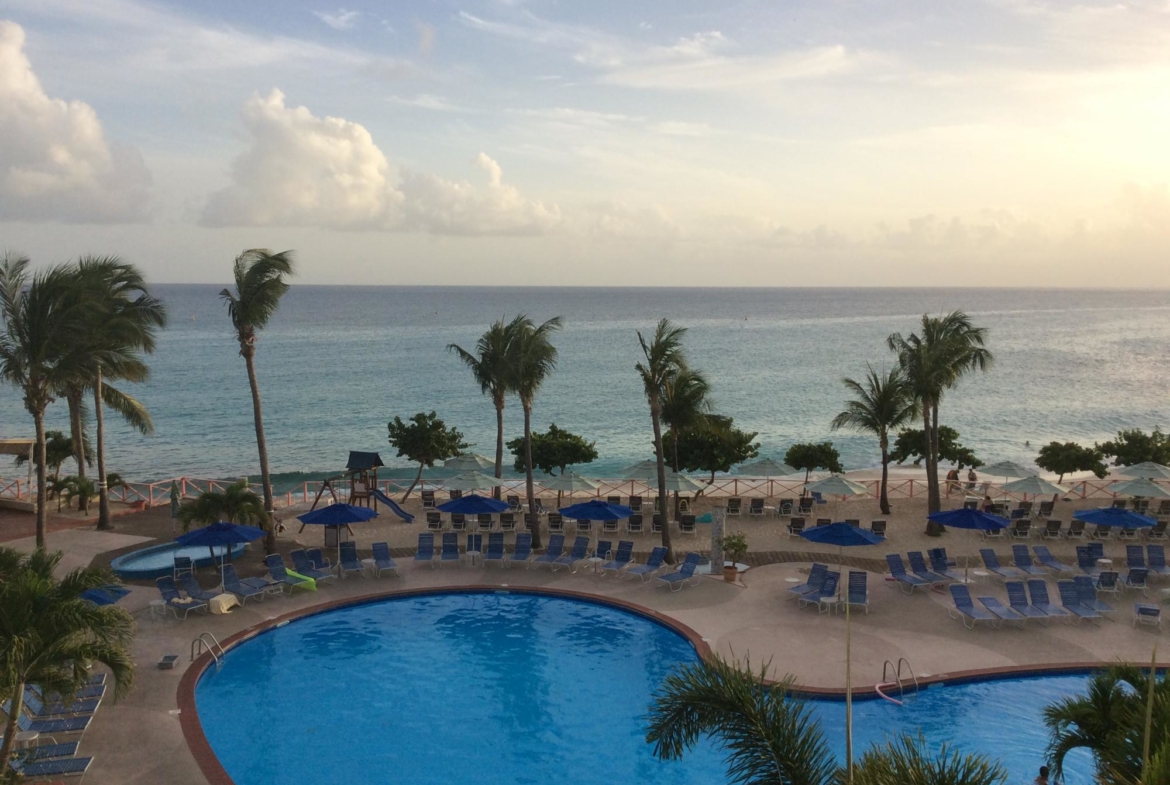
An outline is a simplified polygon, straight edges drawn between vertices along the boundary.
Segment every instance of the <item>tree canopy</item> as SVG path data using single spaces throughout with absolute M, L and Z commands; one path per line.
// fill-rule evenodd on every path
M 436 462 L 449 459 L 464 451 L 469 445 L 464 442 L 462 433 L 453 427 L 446 426 L 443 420 L 439 419 L 435 411 L 417 413 L 405 422 L 397 416 L 388 425 L 388 438 L 391 445 L 396 448 L 398 456 L 419 464 L 418 473 L 403 497 L 404 501 L 420 480 L 424 468 L 433 467 Z
M 681 430 L 677 437 L 673 429 L 667 431 L 663 437 L 666 459 L 673 471 L 701 471 L 710 473 L 713 482 L 715 472 L 728 472 L 734 465 L 758 456 L 760 447 L 755 442 L 756 432 L 747 432 L 734 427 L 731 416 L 707 415 L 704 427 Z M 675 466 L 675 454 L 679 457 Z
M 531 433 L 532 447 L 532 456 L 534 467 L 549 475 L 556 473 L 563 474 L 567 467 L 591 463 L 599 456 L 594 443 L 587 441 L 581 436 L 560 428 L 551 423 L 546 433 L 535 432 Z M 515 457 L 514 467 L 517 472 L 525 472 L 525 440 L 521 437 L 508 441 L 507 446 Z
M 960 443 L 958 430 L 940 424 L 938 439 L 938 453 L 940 461 L 956 464 L 961 469 L 966 467 L 979 468 L 984 463 L 976 457 L 973 451 Z M 919 466 L 923 460 L 925 439 L 923 429 L 910 429 L 899 432 L 890 455 L 891 460 L 901 465 L 912 458 L 914 466 Z
M 1162 432 L 1159 427 L 1155 427 L 1149 435 L 1139 429 L 1132 429 L 1119 431 L 1116 439 L 1105 442 L 1096 446 L 1104 456 L 1112 457 L 1114 466 L 1128 466 L 1146 462 L 1151 462 L 1165 465 L 1170 463 L 1170 437 Z
M 1083 471 L 1091 471 L 1098 477 L 1103 479 L 1109 471 L 1104 462 L 1102 450 L 1097 447 L 1086 447 L 1073 442 L 1062 443 L 1054 441 L 1040 448 L 1036 462 L 1037 467 L 1058 475 L 1058 483 L 1062 482 L 1065 474 Z
M 838 450 L 834 448 L 831 442 L 821 443 L 801 443 L 792 445 L 785 454 L 784 463 L 796 469 L 802 469 L 806 471 L 806 483 L 811 471 L 823 469 L 835 473 L 843 471 Z

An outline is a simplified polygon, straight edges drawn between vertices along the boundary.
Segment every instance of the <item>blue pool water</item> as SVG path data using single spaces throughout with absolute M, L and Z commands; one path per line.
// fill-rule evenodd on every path
M 644 716 L 655 688 L 674 667 L 697 659 L 692 646 L 674 632 L 642 617 L 598 604 L 525 594 L 433 594 L 376 602 L 323 613 L 269 631 L 231 650 L 222 669 L 205 672 L 196 689 L 197 710 L 208 740 L 236 785 L 275 785 L 286 782 L 370 784 L 390 781 L 416 783 L 594 783 L 635 782 L 716 783 L 725 781 L 721 753 L 707 743 L 677 763 L 658 763 L 644 740 Z M 961 737 L 963 749 L 988 751 L 1005 760 L 1015 782 L 1031 781 L 1044 749 L 1045 733 L 1038 714 L 1051 699 L 1081 691 L 1085 677 L 1060 677 L 929 689 L 904 709 L 879 701 L 857 702 L 855 741 L 858 751 L 894 730 L 921 730 L 931 742 Z M 820 701 L 813 704 L 838 755 L 843 755 L 844 704 Z M 1085 775 L 1088 759 L 1077 759 L 1073 769 Z M 1088 782 L 1073 776 L 1070 785 Z
M 196 568 L 212 564 L 211 552 L 207 546 L 189 546 L 170 543 L 128 553 L 113 560 L 110 568 L 122 579 L 150 579 L 172 574 L 174 567 L 174 558 L 179 557 L 188 557 L 193 559 Z M 232 558 L 238 557 L 245 549 L 245 544 L 238 544 L 232 547 Z M 216 562 L 222 558 L 226 551 L 225 546 L 215 546 Z

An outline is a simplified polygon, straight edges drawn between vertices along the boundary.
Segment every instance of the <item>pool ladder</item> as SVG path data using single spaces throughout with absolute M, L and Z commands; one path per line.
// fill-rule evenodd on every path
M 197 638 L 192 641 L 191 648 L 190 658 L 192 662 L 205 650 L 212 656 L 217 666 L 221 664 L 222 660 L 225 656 L 225 651 L 213 633 L 209 632 L 203 632 Z
M 919 690 L 919 683 L 907 658 L 900 657 L 896 665 L 891 660 L 886 660 L 883 665 L 883 673 L 881 681 L 876 685 L 875 690 L 880 697 L 899 706 L 903 705 L 905 697 L 905 688 L 908 681 L 912 682 L 915 695 Z M 886 693 L 887 688 L 898 687 L 898 698 L 894 698 Z M 904 664 L 909 677 L 904 678 L 902 672 Z M 894 680 L 888 679 L 892 671 Z

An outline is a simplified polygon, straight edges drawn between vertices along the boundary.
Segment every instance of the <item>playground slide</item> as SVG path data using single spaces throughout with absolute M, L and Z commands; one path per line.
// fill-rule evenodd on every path
M 413 522 L 414 516 L 402 509 L 395 501 L 378 489 L 372 489 L 370 492 L 373 497 L 386 506 L 393 512 L 407 523 Z

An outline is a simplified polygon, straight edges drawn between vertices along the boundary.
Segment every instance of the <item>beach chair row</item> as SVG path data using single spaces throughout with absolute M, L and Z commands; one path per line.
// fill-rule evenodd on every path
M 1125 540 L 1133 540 L 1143 537 L 1150 540 L 1167 540 L 1167 531 L 1170 521 L 1160 519 L 1154 526 L 1141 529 L 1136 529 L 1098 525 L 1087 527 L 1084 521 L 1072 520 L 1066 530 L 1062 521 L 1050 519 L 1046 520 L 1016 519 L 1007 529 L 984 531 L 983 536 L 990 539 L 1003 538 L 1006 532 L 1011 538 L 1022 539 L 1038 536 L 1048 539 L 1091 539 L 1103 541 L 1112 539 Z
M 1052 602 L 1046 582 L 1040 579 L 1004 582 L 1008 597 L 1006 606 L 999 598 L 992 596 L 976 597 L 982 607 L 974 606 L 968 585 L 956 584 L 949 586 L 953 604 L 949 612 L 952 617 L 960 619 L 969 630 L 981 623 L 998 628 L 1008 621 L 1021 628 L 1029 621 L 1038 621 L 1046 626 L 1054 617 L 1078 623 L 1088 620 L 1096 622 L 1113 614 L 1115 609 L 1098 598 L 1098 587 L 1088 575 L 1057 581 L 1059 605 Z M 1161 607 L 1139 602 L 1133 604 L 1133 625 L 1142 624 L 1161 627 Z
M 70 697 L 45 692 L 36 684 L 26 685 L 16 726 L 18 731 L 34 741 L 31 745 L 17 751 L 13 759 L 7 762 L 8 767 L 28 780 L 54 778 L 83 775 L 92 765 L 93 756 L 77 756 L 82 737 L 98 710 L 106 690 L 106 677 L 103 673 L 91 676 L 85 687 Z M 10 699 L 3 704 L 4 713 L 11 715 L 12 703 Z
M 620 520 L 595 521 L 586 519 L 567 519 L 559 513 L 548 513 L 545 519 L 548 530 L 553 533 L 572 531 L 590 533 L 596 530 L 605 533 L 617 533 L 623 530 L 631 534 L 660 533 L 662 529 L 662 517 L 658 512 L 652 515 L 648 525 L 643 514 L 634 512 L 628 519 Z M 446 517 L 436 511 L 430 511 L 425 514 L 428 531 L 439 532 L 448 530 L 458 533 L 474 530 L 485 534 L 495 531 L 508 533 L 516 531 L 520 522 L 518 513 L 504 512 L 497 515 L 483 514 L 471 517 L 460 514 L 452 514 Z M 679 520 L 671 523 L 680 533 L 691 535 L 696 534 L 697 524 L 696 516 L 689 514 L 681 514 Z M 527 526 L 534 523 L 530 515 L 526 515 L 522 518 Z
M 805 517 L 792 517 L 787 525 L 787 532 L 789 537 L 800 537 L 809 526 Z M 884 538 L 886 537 L 887 521 L 883 519 L 871 520 L 868 528 L 874 535 Z M 816 518 L 813 527 L 832 524 L 832 518 Z M 845 519 L 844 523 L 863 529 L 860 519 Z
M 818 612 L 828 612 L 848 606 L 863 608 L 868 615 L 869 607 L 867 584 L 867 573 L 863 571 L 849 571 L 845 592 L 840 591 L 840 572 L 830 570 L 826 564 L 814 563 L 811 568 L 807 582 L 787 589 L 788 600 L 796 600 L 801 607 L 816 605 Z

